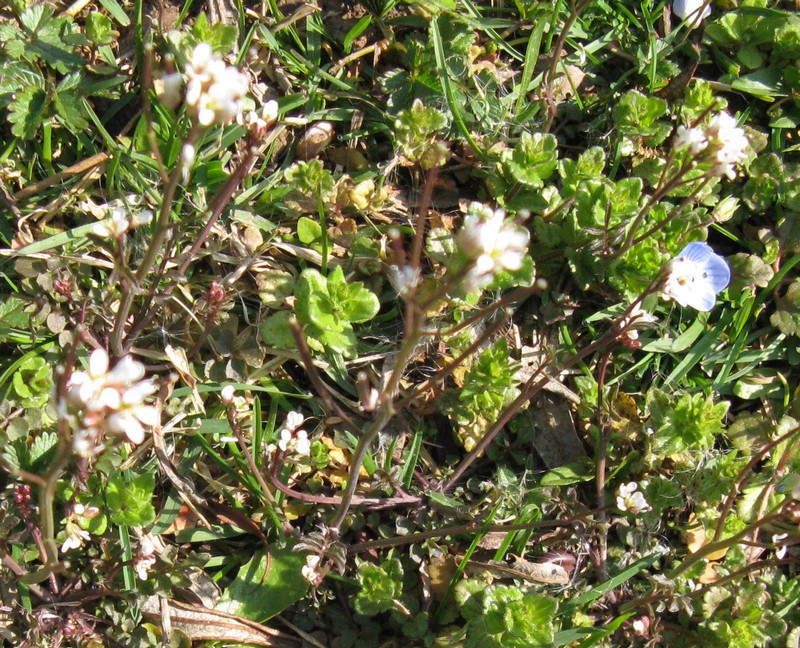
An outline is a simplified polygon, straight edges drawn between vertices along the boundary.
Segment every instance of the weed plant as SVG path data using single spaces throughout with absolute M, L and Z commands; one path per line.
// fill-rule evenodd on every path
M 543 646 L 796 646 L 800 640 L 800 400 L 800 163 L 800 15 L 795 2 L 664 0 L 354 1 L 299 5 L 272 0 L 86 1 L 7 0 L 0 9 L 0 483 L 0 636 L 11 646 L 446 646 L 520 648 Z

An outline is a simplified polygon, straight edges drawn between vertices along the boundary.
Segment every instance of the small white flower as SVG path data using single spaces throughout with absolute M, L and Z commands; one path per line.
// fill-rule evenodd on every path
M 99 348 L 91 354 L 88 364 L 88 371 L 74 371 L 67 382 L 67 403 L 82 414 L 81 428 L 73 436 L 73 447 L 80 456 L 91 455 L 97 446 L 97 442 L 106 431 L 126 435 L 132 443 L 137 444 L 144 440 L 145 427 L 153 427 L 159 423 L 159 411 L 155 406 L 145 404 L 145 400 L 158 389 L 152 380 L 142 380 L 145 370 L 143 365 L 129 356 L 122 357 L 109 372 L 109 356 L 105 350 Z
M 688 128 L 682 125 L 677 128 L 677 134 L 674 143 L 675 149 L 688 148 L 691 154 L 697 155 L 707 148 L 708 144 L 708 140 L 703 129 L 696 127 Z
M 176 72 L 165 74 L 162 78 L 162 84 L 161 91 L 159 95 L 159 99 L 163 105 L 173 110 L 179 105 L 182 99 L 183 79 L 181 74 Z
M 192 144 L 188 143 L 183 145 L 181 152 L 181 170 L 183 183 L 186 184 L 190 178 L 191 170 L 196 158 L 196 149 Z
M 89 541 L 91 538 L 89 532 L 81 528 L 73 518 L 75 516 L 70 516 L 67 520 L 65 527 L 66 538 L 61 547 L 61 552 L 65 553 L 70 550 L 80 548 L 84 542 Z
M 703 19 L 709 16 L 711 12 L 710 4 L 710 0 L 674 0 L 673 5 L 673 12 L 683 20 L 687 21 L 690 27 L 693 29 L 698 27 Z
M 284 428 L 293 431 L 297 429 L 302 426 L 303 422 L 305 421 L 305 417 L 300 412 L 296 411 L 290 411 L 287 415 L 284 424 Z
M 775 546 L 775 555 L 779 560 L 784 558 L 787 552 L 787 544 L 784 544 L 783 541 L 790 536 L 787 532 L 782 534 L 772 534 L 772 541 Z
M 147 580 L 149 572 L 157 561 L 155 553 L 156 549 L 155 545 L 149 536 L 146 535 L 141 538 L 140 543 L 139 552 L 133 563 L 134 568 L 140 580 L 144 581 Z
M 133 228 L 138 227 L 149 224 L 153 218 L 153 212 L 150 210 L 144 210 L 131 216 L 131 227 Z
M 456 240 L 460 248 L 473 262 L 465 278 L 466 289 L 470 291 L 479 289 L 491 283 L 494 273 L 500 270 L 514 271 L 520 269 L 525 255 L 528 249 L 529 232 L 511 222 L 506 222 L 504 209 L 493 210 L 488 206 L 472 202 Z
M 617 491 L 616 502 L 617 508 L 622 511 L 628 511 L 634 514 L 642 513 L 650 510 L 651 508 L 642 492 L 638 491 L 638 484 L 634 481 L 620 486 Z
M 306 430 L 298 430 L 295 434 L 295 451 L 298 455 L 305 456 L 310 456 L 310 449 L 311 445 Z
M 282 429 L 280 435 L 278 444 L 278 448 L 283 452 L 287 452 L 290 446 L 293 441 L 293 437 L 292 432 L 287 429 Z
M 279 438 L 278 447 L 283 453 L 290 454 L 296 454 L 302 456 L 309 456 L 311 444 L 306 431 L 298 428 L 303 422 L 303 416 L 298 412 L 290 412 L 286 421 L 286 427 L 281 430 Z
M 649 313 L 641 308 L 641 304 L 637 303 L 628 315 L 620 321 L 619 327 L 624 330 L 624 335 L 631 340 L 638 340 L 639 334 L 635 327 L 643 327 L 656 322 L 655 318 Z
M 718 255 L 704 242 L 692 242 L 687 245 L 676 258 L 668 264 L 668 274 L 661 288 L 662 295 L 668 299 L 673 299 L 682 306 L 688 306 L 699 311 L 710 311 L 716 303 L 716 295 L 730 283 L 730 269 L 726 261 Z
M 235 393 L 235 388 L 231 385 L 227 385 L 223 387 L 220 393 L 221 400 L 226 404 L 231 404 L 233 401 Z
M 406 265 L 399 267 L 395 265 L 391 265 L 389 269 L 389 278 L 390 282 L 400 296 L 404 296 L 408 294 L 421 283 L 421 276 L 419 268 L 413 268 L 412 266 Z
M 130 222 L 127 210 L 121 207 L 113 207 L 109 209 L 110 213 L 110 217 L 94 225 L 92 232 L 96 235 L 105 238 L 119 238 L 125 234 L 130 227 Z
M 711 172 L 719 176 L 725 175 L 732 180 L 737 176 L 733 166 L 740 163 L 746 158 L 745 154 L 749 141 L 743 129 L 739 127 L 737 120 L 728 113 L 723 111 L 712 118 L 706 129 L 706 134 L 710 143 L 710 147 L 714 152 L 714 163 Z
M 214 55 L 210 45 L 201 42 L 194 50 L 191 61 L 186 70 L 188 80 L 186 94 L 186 103 L 194 112 L 199 123 L 205 127 L 215 123 L 225 124 L 238 118 L 242 110 L 242 100 L 249 88 L 249 82 L 246 76 Z
M 301 568 L 301 573 L 304 578 L 311 583 L 316 583 L 319 577 L 317 569 L 321 561 L 320 556 L 314 555 L 309 555 L 306 559 L 306 565 Z

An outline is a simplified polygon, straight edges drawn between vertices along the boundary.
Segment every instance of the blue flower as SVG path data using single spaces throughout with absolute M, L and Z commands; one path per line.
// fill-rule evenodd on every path
M 669 263 L 667 276 L 662 286 L 662 293 L 665 298 L 674 300 L 682 306 L 688 306 L 699 311 L 710 311 L 716 303 L 716 295 L 730 283 L 730 269 L 724 258 L 713 252 L 710 246 L 703 242 L 692 242 L 685 246 L 678 256 Z

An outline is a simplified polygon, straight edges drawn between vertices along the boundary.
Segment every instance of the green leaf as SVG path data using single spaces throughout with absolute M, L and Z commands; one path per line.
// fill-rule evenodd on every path
M 144 526 L 151 523 L 155 518 L 156 514 L 152 502 L 155 483 L 155 476 L 150 473 L 145 473 L 127 483 L 119 473 L 110 478 L 105 490 L 107 509 L 111 514 L 111 519 L 115 524 L 130 526 Z
M 648 395 L 648 404 L 651 416 L 649 424 L 655 432 L 653 440 L 656 452 L 663 455 L 672 455 L 689 450 L 695 451 L 712 447 L 716 435 L 723 431 L 722 421 L 730 405 L 726 402 L 714 403 L 713 399 L 702 394 L 684 394 L 673 404 L 665 393 L 657 389 L 652 389 Z
M 59 118 L 72 133 L 82 133 L 88 126 L 88 122 L 86 118 L 83 104 L 84 98 L 79 92 L 71 91 L 62 92 L 57 90 L 54 99 L 55 107 Z
M 126 27 L 130 25 L 130 17 L 123 7 L 115 0 L 99 0 L 99 2 L 121 26 Z
M 302 272 L 295 289 L 295 310 L 298 320 L 304 324 L 312 324 L 324 330 L 342 331 L 344 327 L 328 291 L 328 280 L 318 271 L 314 269 L 307 269 Z
M 280 311 L 270 316 L 262 323 L 260 331 L 262 340 L 267 346 L 279 349 L 288 350 L 293 350 L 297 346 L 295 338 L 290 325 L 292 314 L 286 311 Z
M 668 135 L 671 130 L 671 125 L 667 122 L 659 120 L 666 114 L 668 105 L 666 101 L 660 98 L 647 96 L 635 90 L 631 90 L 625 93 L 614 108 L 614 119 L 621 134 L 633 137 L 645 137 L 650 145 L 660 144 Z
M 226 589 L 216 607 L 218 611 L 241 616 L 262 623 L 280 613 L 302 598 L 308 590 L 309 584 L 300 572 L 306 561 L 306 556 L 292 551 L 291 546 L 277 547 L 271 545 L 269 561 L 264 554 L 258 553 L 246 564 L 242 566 L 230 586 Z
M 552 134 L 532 133 L 524 132 L 511 153 L 504 158 L 504 164 L 513 178 L 523 184 L 533 188 L 540 188 L 556 169 L 558 162 L 558 144 L 556 138 Z
M 203 12 L 198 15 L 192 28 L 192 32 L 198 42 L 204 42 L 210 45 L 213 50 L 222 54 L 226 54 L 234 48 L 238 35 L 238 28 L 234 25 L 227 25 L 222 22 L 217 23 L 213 25 L 209 24 L 206 14 Z
M 400 561 L 394 558 L 385 561 L 379 566 L 365 561 L 359 565 L 356 577 L 361 588 L 353 601 L 353 608 L 360 614 L 367 616 L 372 616 L 391 609 L 395 606 L 394 601 L 402 596 L 403 570 Z
M 13 123 L 12 132 L 16 137 L 27 140 L 33 139 L 43 119 L 47 105 L 47 96 L 44 91 L 35 87 L 29 87 L 19 92 L 11 103 L 9 109 L 9 121 Z
M 94 11 L 89 14 L 86 20 L 85 27 L 87 36 L 95 45 L 103 45 L 110 44 L 119 34 L 114 30 L 112 21 L 102 13 Z
M 574 462 L 552 469 L 545 474 L 540 481 L 540 485 L 548 487 L 553 486 L 563 486 L 588 481 L 594 478 L 595 475 L 592 461 L 588 457 L 583 460 Z
M 787 96 L 787 93 L 782 83 L 783 75 L 782 69 L 775 67 L 768 67 L 746 75 L 734 80 L 731 85 L 734 90 L 750 94 L 764 99 Z
M 800 337 L 800 280 L 796 280 L 789 287 L 784 295 L 776 300 L 779 309 L 770 317 L 771 324 L 780 330 L 783 334 Z
M 298 219 L 297 226 L 297 236 L 301 243 L 311 246 L 320 244 L 322 240 L 322 228 L 319 221 L 303 216 Z

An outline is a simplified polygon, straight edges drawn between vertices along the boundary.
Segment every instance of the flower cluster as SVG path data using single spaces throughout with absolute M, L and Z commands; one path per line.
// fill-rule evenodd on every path
M 117 239 L 121 237 L 131 229 L 150 223 L 153 217 L 153 212 L 149 210 L 144 210 L 140 212 L 131 214 L 128 210 L 120 206 L 109 206 L 109 218 L 95 224 L 92 230 L 95 235 L 105 238 L 112 238 Z
M 673 3 L 673 13 L 689 24 L 690 28 L 694 29 L 698 27 L 704 18 L 708 17 L 711 13 L 710 0 L 675 0 Z
M 730 269 L 726 261 L 718 255 L 704 242 L 692 242 L 685 246 L 679 255 L 669 263 L 667 275 L 661 287 L 662 295 L 667 299 L 673 299 L 682 306 L 688 306 L 700 311 L 710 311 L 716 303 L 716 295 L 730 283 Z
M 617 491 L 616 500 L 616 505 L 619 510 L 624 511 L 628 511 L 634 514 L 642 513 L 650 510 L 651 508 L 643 493 L 638 490 L 638 485 L 635 481 L 620 485 Z
M 133 566 L 140 580 L 145 581 L 147 580 L 149 572 L 155 564 L 157 560 L 155 554 L 155 545 L 149 537 L 143 536 L 140 542 L 140 547 L 138 555 L 133 559 Z
M 309 456 L 311 445 L 306 430 L 300 429 L 305 419 L 301 413 L 296 411 L 290 411 L 287 416 L 283 428 L 280 433 L 278 448 L 284 453 L 293 453 L 302 456 Z
M 65 532 L 66 537 L 61 547 L 61 552 L 65 553 L 70 550 L 80 548 L 85 541 L 89 541 L 91 537 L 88 531 L 84 528 L 90 519 L 95 517 L 100 514 L 100 510 L 95 506 L 87 507 L 80 503 L 73 503 L 71 513 L 66 517 Z
M 79 428 L 73 436 L 73 449 L 82 456 L 90 456 L 102 448 L 102 436 L 108 432 L 125 436 L 133 443 L 138 444 L 144 440 L 145 427 L 154 427 L 158 422 L 158 411 L 156 407 L 145 404 L 145 400 L 156 391 L 156 386 L 152 380 L 142 380 L 145 372 L 143 365 L 129 356 L 124 357 L 109 371 L 109 356 L 102 348 L 91 353 L 87 371 L 74 371 L 67 382 L 66 405 L 79 415 Z
M 697 156 L 702 160 L 707 160 L 711 162 L 711 174 L 716 177 L 725 176 L 732 180 L 736 178 L 735 166 L 744 160 L 749 141 L 743 129 L 739 127 L 735 118 L 725 111 L 714 116 L 707 125 L 692 127 L 679 126 L 674 144 L 677 149 L 687 148 L 691 154 Z
M 401 297 L 410 294 L 421 282 L 421 274 L 419 268 L 415 268 L 409 265 L 391 265 L 389 268 L 389 281 Z
M 636 303 L 629 314 L 621 319 L 618 325 L 623 332 L 623 341 L 632 348 L 637 348 L 641 345 L 638 341 L 639 335 L 637 328 L 645 327 L 656 322 L 655 318 L 649 313 L 641 308 L 641 303 Z
M 472 262 L 465 278 L 465 286 L 468 291 L 478 290 L 490 284 L 495 273 L 501 270 L 515 271 L 521 268 L 524 257 L 528 250 L 529 232 L 512 222 L 507 222 L 505 211 L 501 209 L 493 210 L 488 206 L 475 202 L 470 205 L 461 230 L 455 239 L 460 249 Z
M 318 569 L 322 558 L 318 555 L 308 555 L 306 558 L 306 564 L 302 567 L 301 572 L 302 576 L 309 582 L 316 586 L 319 584 L 324 576 L 324 574 L 319 572 Z
M 185 101 L 194 112 L 199 123 L 205 127 L 215 123 L 226 124 L 238 118 L 242 111 L 242 99 L 248 93 L 249 85 L 248 78 L 234 67 L 226 65 L 224 61 L 213 53 L 211 46 L 206 43 L 201 43 L 194 48 L 191 60 L 186 70 L 188 80 Z

